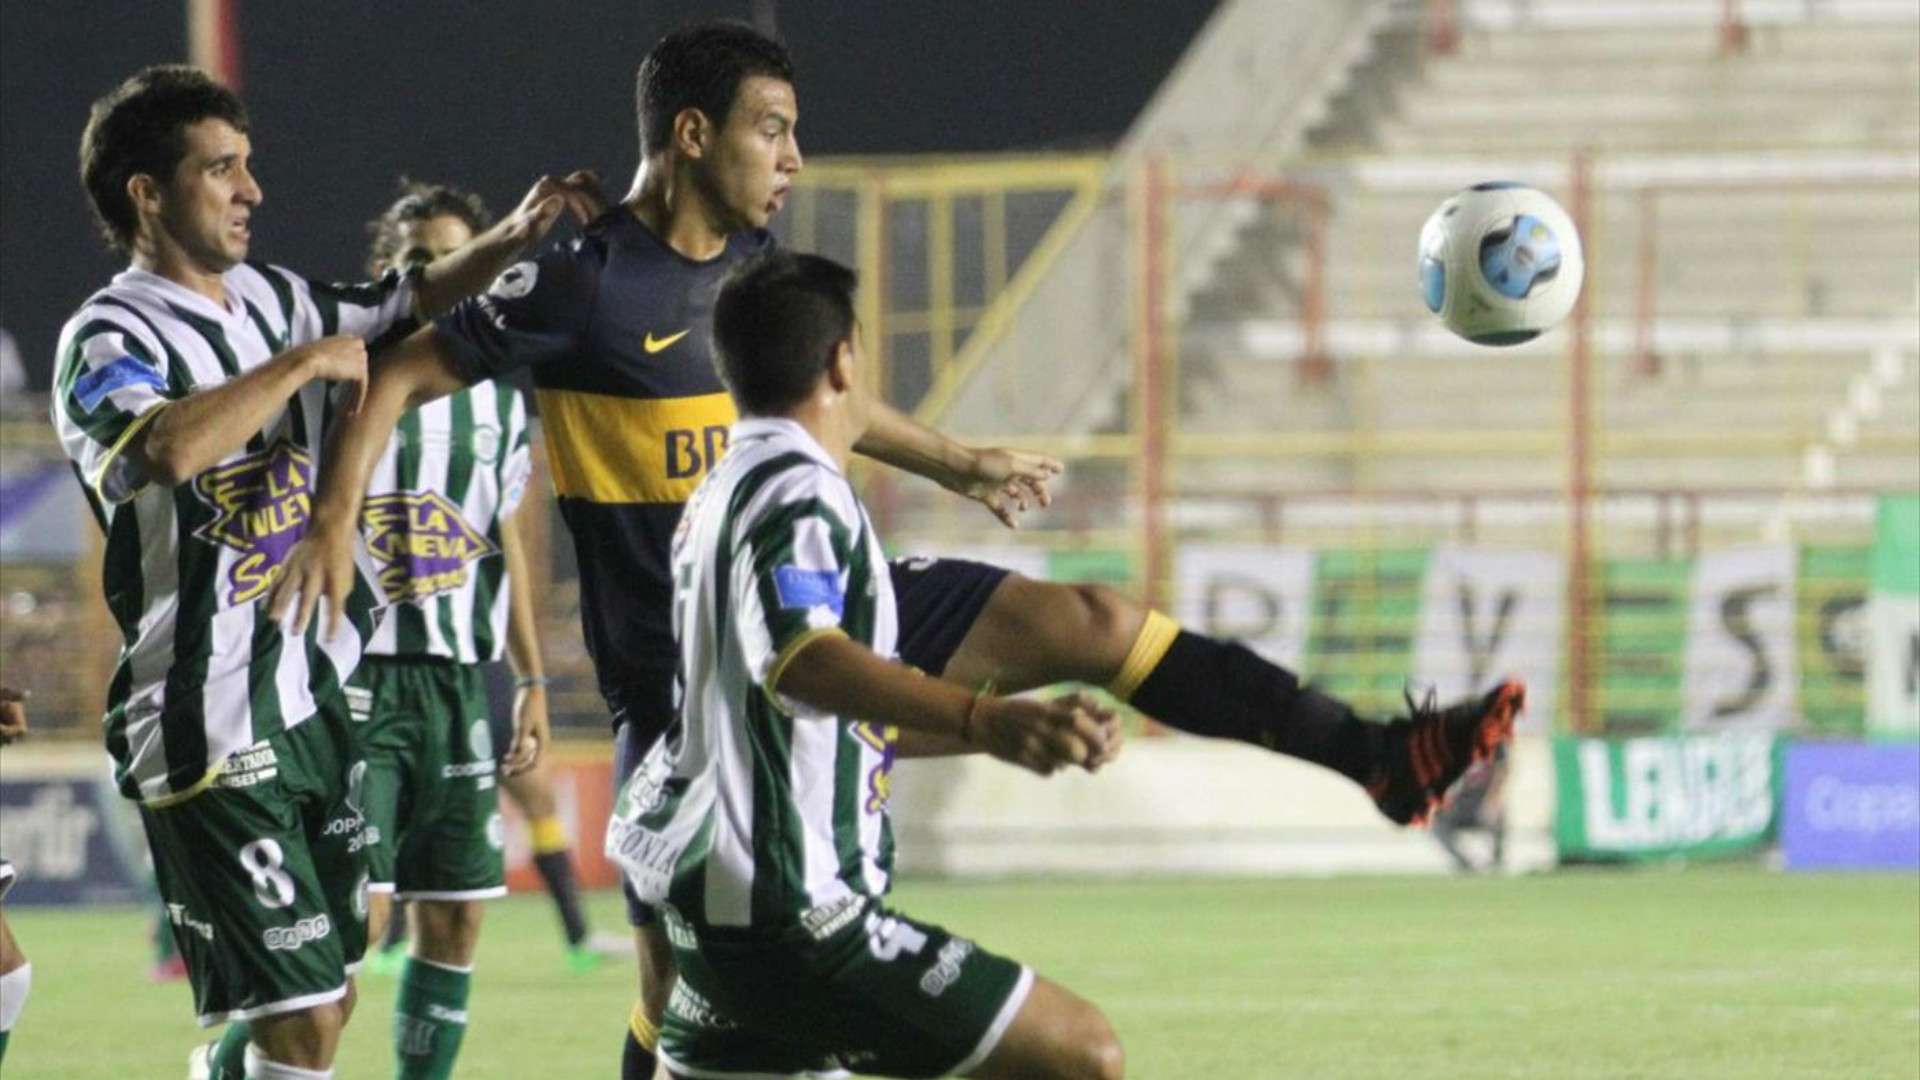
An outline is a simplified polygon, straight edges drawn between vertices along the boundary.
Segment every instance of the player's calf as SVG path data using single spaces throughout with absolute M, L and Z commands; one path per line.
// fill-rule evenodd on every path
M 1031 992 L 994 1050 L 981 1065 L 965 1074 L 978 1080 L 1117 1080 L 1124 1076 L 1124 1051 L 1108 1020 L 1097 1007 L 1056 983 L 1036 975 Z

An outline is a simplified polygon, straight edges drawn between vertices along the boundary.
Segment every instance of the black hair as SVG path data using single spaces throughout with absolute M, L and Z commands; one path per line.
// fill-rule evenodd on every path
M 663 37 L 640 63 L 636 79 L 636 108 L 642 156 L 662 151 L 670 144 L 675 116 L 687 108 L 698 108 L 716 125 L 724 125 L 742 82 L 751 76 L 763 76 L 794 82 L 791 60 L 785 46 L 745 23 L 732 20 L 714 20 L 684 26 Z
M 733 268 L 722 283 L 712 316 L 716 366 L 742 414 L 777 415 L 804 401 L 829 366 L 839 343 L 851 339 L 855 323 L 853 296 L 858 281 L 856 272 L 826 257 L 775 250 L 750 258 Z
M 169 64 L 146 67 L 94 102 L 79 145 L 80 178 L 88 194 L 96 221 L 110 246 L 130 252 L 139 221 L 126 185 L 134 175 L 144 174 L 167 186 L 186 151 L 185 128 L 208 118 L 221 119 L 242 133 L 248 130 L 248 115 L 239 97 L 202 70 L 188 65 Z
M 370 240 L 368 268 L 371 273 L 379 263 L 390 261 L 403 240 L 402 231 L 404 226 L 444 216 L 457 217 L 475 235 L 492 225 L 492 215 L 478 195 L 448 185 L 417 182 L 403 176 L 399 180 L 400 196 L 378 216 L 366 224 Z

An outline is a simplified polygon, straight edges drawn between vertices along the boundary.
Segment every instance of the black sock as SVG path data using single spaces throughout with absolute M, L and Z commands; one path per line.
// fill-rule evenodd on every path
M 653 1051 L 641 1046 L 630 1026 L 625 1035 L 620 1074 L 621 1080 L 652 1080 L 657 1066 L 656 1056 Z
M 570 850 L 562 850 L 538 854 L 532 860 L 558 910 L 569 946 L 577 946 L 586 940 L 590 930 L 580 905 L 577 888 L 570 861 Z
M 1384 727 L 1360 719 L 1346 704 L 1301 684 L 1292 673 L 1263 659 L 1239 643 L 1218 641 L 1182 630 L 1130 699 L 1130 704 L 1159 721 L 1192 734 L 1248 742 L 1331 768 L 1363 784 L 1374 774 Z

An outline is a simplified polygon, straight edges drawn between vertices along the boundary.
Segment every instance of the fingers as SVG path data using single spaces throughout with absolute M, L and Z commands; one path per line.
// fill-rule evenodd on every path
M 572 172 L 565 178 L 564 185 L 568 192 L 570 208 L 582 223 L 589 221 L 603 213 L 608 205 L 601 179 L 597 172 L 583 169 Z

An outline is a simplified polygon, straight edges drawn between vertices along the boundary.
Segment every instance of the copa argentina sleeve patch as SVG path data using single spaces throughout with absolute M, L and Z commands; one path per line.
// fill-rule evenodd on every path
M 788 565 L 776 568 L 773 576 L 777 595 L 782 609 L 803 610 L 821 607 L 829 608 L 837 619 L 844 614 L 846 574 L 841 570 L 809 569 Z
M 166 382 L 151 365 L 129 354 L 93 369 L 76 380 L 73 386 L 73 394 L 83 409 L 91 412 L 112 392 L 130 385 L 143 384 L 158 390 L 165 390 Z

